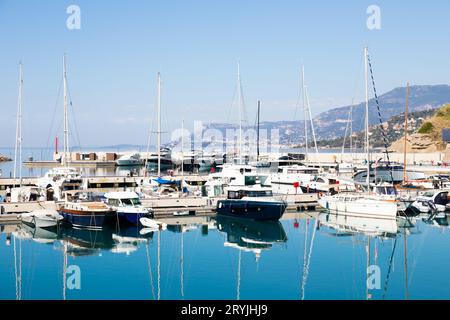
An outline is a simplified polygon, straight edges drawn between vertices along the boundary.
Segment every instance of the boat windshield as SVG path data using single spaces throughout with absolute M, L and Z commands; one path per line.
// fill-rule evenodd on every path
M 272 197 L 273 195 L 272 191 L 270 190 L 254 190 L 250 191 L 244 190 L 241 190 L 237 191 L 229 191 L 228 194 L 228 198 L 231 199 L 241 199 L 244 197 Z
M 128 206 L 133 205 L 131 206 L 141 205 L 141 203 L 139 199 L 140 198 L 129 198 L 127 199 L 121 199 L 122 203 L 123 204 Z
M 393 187 L 377 187 L 376 189 L 376 193 L 382 195 L 396 195 L 396 189 Z

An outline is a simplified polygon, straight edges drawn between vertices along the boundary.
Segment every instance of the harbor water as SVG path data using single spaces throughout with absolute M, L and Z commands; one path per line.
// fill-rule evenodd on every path
M 331 215 L 317 212 L 305 214 L 287 212 L 280 222 L 266 223 L 220 218 L 179 217 L 167 219 L 167 230 L 153 231 L 125 227 L 98 231 L 69 230 L 47 231 L 14 226 L 2 226 L 0 237 L 0 299 L 138 299 L 142 300 L 175 299 L 361 299 L 450 299 L 449 254 L 450 232 L 448 219 L 383 221 Z

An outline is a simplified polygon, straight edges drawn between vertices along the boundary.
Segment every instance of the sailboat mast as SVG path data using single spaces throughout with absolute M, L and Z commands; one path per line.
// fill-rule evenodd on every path
M 64 93 L 64 153 L 63 164 L 67 166 L 68 165 L 69 155 L 69 134 L 68 113 L 68 100 L 67 79 L 66 59 L 66 55 L 64 53 L 63 60 L 63 71 Z
M 19 90 L 18 101 L 17 114 L 16 135 L 15 148 L 14 165 L 13 174 L 14 182 L 14 186 L 17 173 L 17 165 L 19 168 L 19 173 L 20 187 L 22 183 L 22 110 L 23 88 L 23 66 L 21 62 L 19 64 Z
M 302 68 L 302 82 L 303 100 L 304 120 L 305 143 L 305 153 L 306 159 L 307 161 L 309 157 L 308 156 L 309 151 L 308 150 L 308 136 L 307 117 L 306 98 L 306 93 L 305 74 L 305 70 L 303 65 Z
M 240 69 L 240 65 L 238 61 L 237 68 L 237 88 L 238 102 L 239 122 L 239 164 L 242 164 L 242 110 L 241 91 L 241 86 Z
M 260 151 L 260 144 L 259 146 L 260 140 L 260 101 L 258 101 L 257 121 L 257 161 L 259 161 Z
M 407 183 L 407 149 L 408 121 L 409 98 L 410 89 L 409 85 L 409 81 L 407 84 L 406 93 L 406 99 L 405 114 L 405 118 L 404 147 L 404 166 L 403 179 L 403 183 Z
M 184 118 L 182 121 L 182 128 L 181 145 L 181 170 L 182 174 L 181 187 L 183 190 L 184 172 Z
M 316 154 L 316 161 L 319 161 L 319 154 L 317 142 L 315 132 L 314 124 L 311 112 L 310 101 L 307 87 L 305 87 L 306 101 L 306 105 L 309 117 L 310 124 L 311 128 L 314 145 Z
M 158 125 L 157 134 L 157 145 L 158 165 L 158 178 L 161 174 L 161 75 L 158 71 L 158 77 L 157 82 L 158 80 L 157 89 L 157 127 Z
M 368 191 L 369 194 L 370 192 L 370 155 L 369 134 L 369 91 L 368 86 L 369 88 L 368 69 L 368 50 L 367 46 L 364 50 L 365 68 L 365 107 L 366 117 L 365 122 L 366 136 L 367 170 L 367 176 L 366 180 Z

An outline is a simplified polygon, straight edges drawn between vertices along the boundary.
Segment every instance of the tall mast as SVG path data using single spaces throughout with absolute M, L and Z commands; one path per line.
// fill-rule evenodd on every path
M 404 147 L 404 166 L 403 179 L 403 183 L 407 183 L 407 139 L 408 131 L 407 133 L 408 127 L 408 119 L 409 99 L 409 90 L 410 92 L 409 82 L 407 83 L 406 94 L 406 99 L 405 114 L 405 118 Z
M 19 173 L 20 187 L 22 183 L 22 109 L 23 87 L 23 66 L 21 62 L 19 64 L 19 89 L 18 102 L 17 113 L 16 136 L 15 146 L 14 167 L 13 171 L 14 185 L 17 173 L 17 165 L 19 169 Z
M 69 134 L 68 113 L 68 100 L 67 79 L 66 59 L 66 55 L 64 53 L 63 60 L 63 71 L 64 93 L 64 151 L 63 164 L 67 166 L 68 165 L 69 157 Z
M 365 121 L 366 137 L 366 142 L 367 164 L 367 176 L 366 180 L 368 191 L 369 194 L 370 192 L 370 158 L 369 131 L 369 93 L 368 88 L 369 84 L 368 73 L 368 49 L 366 46 L 364 51 L 365 69 L 365 107 L 366 117 Z
M 237 68 L 237 88 L 238 102 L 239 122 L 239 164 L 242 164 L 242 110 L 241 91 L 241 86 L 240 69 L 240 65 L 238 61 Z
M 181 187 L 183 190 L 184 172 L 184 118 L 182 121 L 182 128 L 181 145 L 181 170 L 182 174 Z
M 307 161 L 309 157 L 308 156 L 309 151 L 308 150 L 308 136 L 307 117 L 306 98 L 306 93 L 305 74 L 305 70 L 303 65 L 302 68 L 302 85 L 303 99 L 304 119 L 305 142 L 305 151 L 306 159 Z
M 257 121 L 257 161 L 259 161 L 260 151 L 259 141 L 260 139 L 260 101 L 258 101 Z
M 157 127 L 158 125 L 157 134 L 157 145 L 158 165 L 158 178 L 161 174 L 161 75 L 158 71 L 158 76 L 157 83 L 158 81 L 157 88 Z
M 311 112 L 309 95 L 308 93 L 308 89 L 305 85 L 306 103 L 306 105 L 309 117 L 310 123 L 313 139 L 315 149 L 317 160 L 318 161 L 319 159 L 319 155 L 318 157 L 319 152 L 318 151 L 318 147 L 316 138 L 314 125 L 312 116 Z

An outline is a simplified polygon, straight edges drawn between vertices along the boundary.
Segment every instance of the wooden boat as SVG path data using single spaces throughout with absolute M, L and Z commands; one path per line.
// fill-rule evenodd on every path
M 58 211 L 64 216 L 64 223 L 68 224 L 75 228 L 101 229 L 113 219 L 115 215 L 115 210 L 102 202 L 93 202 L 71 201 L 66 201 Z

